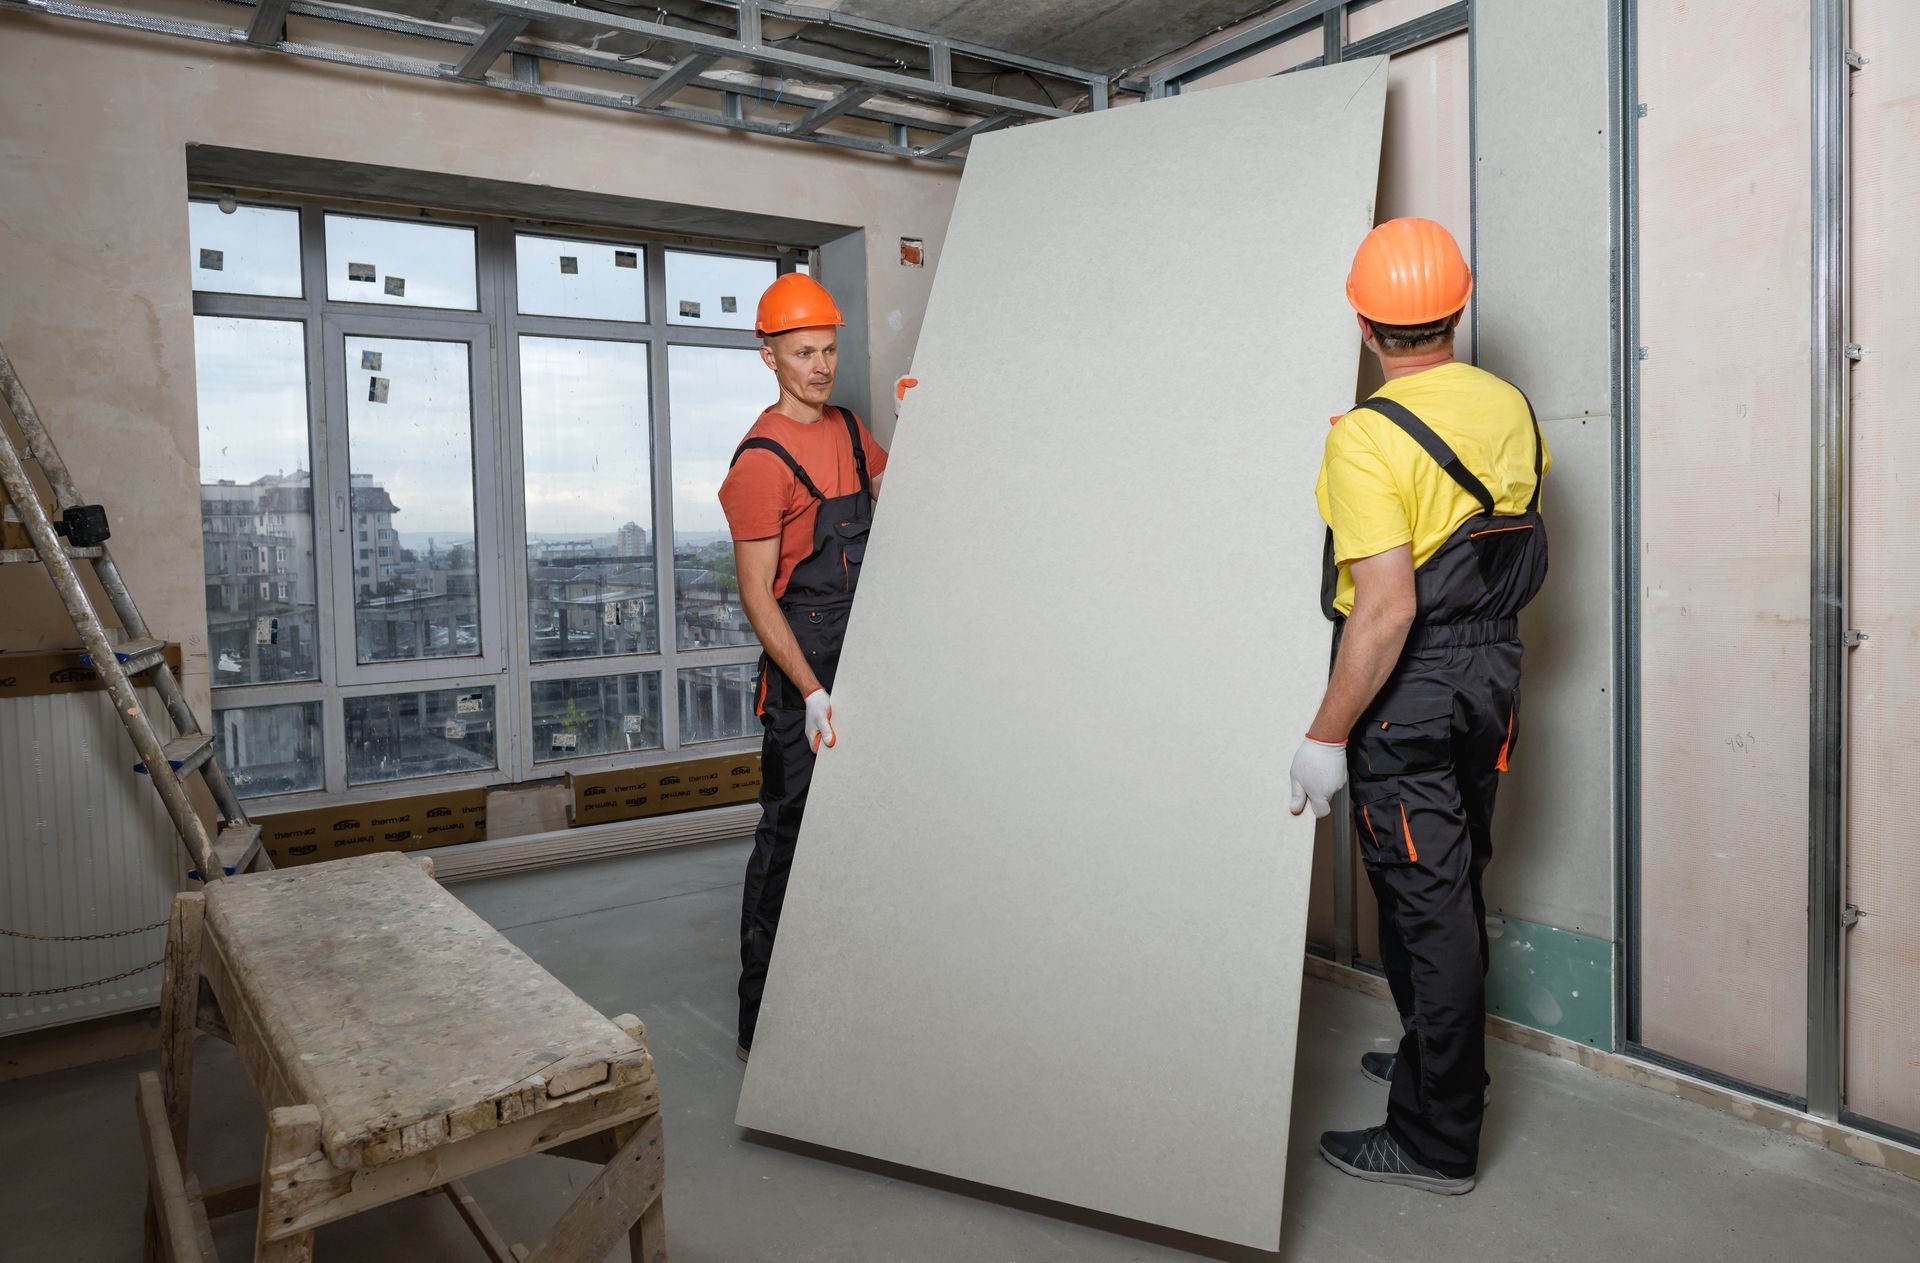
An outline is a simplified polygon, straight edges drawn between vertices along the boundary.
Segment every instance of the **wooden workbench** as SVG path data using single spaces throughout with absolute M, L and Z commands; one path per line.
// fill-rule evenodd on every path
M 604 1018 L 439 886 L 425 866 L 399 855 L 382 854 L 232 878 L 175 899 L 168 930 L 160 1074 L 142 1074 L 137 1098 L 149 1162 L 148 1258 L 215 1263 L 208 1220 L 258 1204 L 256 1260 L 311 1260 L 315 1228 L 413 1194 L 444 1190 L 495 1262 L 598 1263 L 627 1235 L 635 1263 L 664 1263 L 663 1152 L 655 1071 L 637 1018 Z M 203 1190 L 184 1168 L 195 1034 L 202 1028 L 233 1042 L 269 1118 L 261 1177 Z M 463 1177 L 540 1151 L 599 1162 L 603 1167 L 533 1251 L 507 1245 L 466 1192 Z

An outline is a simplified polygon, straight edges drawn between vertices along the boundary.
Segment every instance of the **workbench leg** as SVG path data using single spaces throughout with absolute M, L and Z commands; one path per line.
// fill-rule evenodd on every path
M 664 1206 L 664 1156 L 660 1160 L 660 1178 L 657 1194 L 629 1229 L 630 1263 L 667 1263 Z M 661 1120 L 658 1114 L 647 1119 L 623 1125 L 615 1130 L 610 1138 L 616 1152 L 626 1148 L 642 1130 L 650 1125 L 657 1130 L 653 1133 L 657 1138 Z M 643 1027 L 635 1037 L 645 1046 L 646 1036 Z
M 205 905 L 204 893 L 177 894 L 170 909 L 165 946 L 165 984 L 160 1003 L 160 1076 L 170 1129 L 176 1151 L 185 1165 L 188 1151 L 188 1125 L 192 1087 L 194 1043 L 198 1029 L 197 1013 L 200 991 L 200 958 Z
M 664 1209 L 664 1195 L 655 1198 L 629 1232 L 630 1263 L 667 1263 Z
M 186 1164 L 194 1050 L 200 982 L 199 958 L 204 920 L 204 895 L 198 892 L 177 894 L 169 910 L 164 954 L 165 968 L 160 1017 L 160 1085 L 170 1134 L 181 1165 Z M 146 1247 L 143 1257 L 150 1262 L 161 1258 L 159 1231 L 160 1216 L 150 1183 L 146 1213 Z
M 567 1263 L 603 1259 L 626 1234 L 637 1263 L 665 1263 L 664 1217 L 660 1206 L 665 1174 L 661 1117 L 657 1113 L 613 1129 L 620 1149 L 572 1203 L 529 1257 L 531 1263 Z
M 269 1112 L 267 1137 L 263 1160 L 256 1237 L 255 1263 L 312 1263 L 314 1231 L 310 1230 L 270 1240 L 269 1233 L 280 1226 L 283 1189 L 276 1187 L 275 1170 L 299 1166 L 321 1149 L 321 1119 L 318 1111 L 312 1104 L 277 1108 Z

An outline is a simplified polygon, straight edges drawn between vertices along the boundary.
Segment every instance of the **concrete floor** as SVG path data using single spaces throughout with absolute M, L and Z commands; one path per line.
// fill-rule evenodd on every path
M 1305 993 L 1283 1247 L 1278 1255 L 1235 1249 L 1024 1198 L 747 1137 L 731 1123 L 742 1068 L 733 1055 L 735 929 L 744 844 L 727 842 L 455 886 L 454 892 L 603 1012 L 636 1011 L 648 1024 L 666 1106 L 669 1236 L 674 1263 L 865 1263 L 1218 1260 L 1640 1260 L 1796 1260 L 1842 1256 L 1850 1263 L 1911 1263 L 1920 1258 L 1920 1185 L 1734 1118 L 1494 1041 L 1489 1047 L 1494 1089 L 1479 1189 L 1459 1199 L 1360 1183 L 1324 1164 L 1313 1147 L 1320 1130 L 1378 1122 L 1385 1094 L 1354 1068 L 1362 1051 L 1390 1046 L 1396 1020 L 1385 1003 L 1309 979 Z M 128 1059 L 0 1086 L 0 1259 L 90 1262 L 138 1258 L 142 1196 L 140 1149 L 132 1111 L 133 1078 L 146 1059 Z M 443 1198 L 395 1204 L 320 1233 L 321 1260 L 469 1260 L 478 1256 L 463 1225 Z M 202 1040 L 195 1100 L 194 1165 L 210 1183 L 256 1170 L 261 1121 L 230 1048 Z M 475 1189 L 509 1240 L 532 1242 L 591 1175 L 585 1165 L 538 1156 L 474 1179 Z M 247 1258 L 252 1221 L 238 1216 L 215 1224 L 224 1257 Z

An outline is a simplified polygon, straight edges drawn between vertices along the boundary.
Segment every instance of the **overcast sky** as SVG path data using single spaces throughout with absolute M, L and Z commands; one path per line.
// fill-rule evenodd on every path
M 519 344 L 528 532 L 538 535 L 604 536 L 633 520 L 652 530 L 649 362 L 642 343 L 527 336 Z M 465 343 L 351 336 L 344 339 L 344 393 L 353 473 L 371 476 L 393 496 L 398 531 L 466 536 L 473 532 L 471 375 Z M 525 313 L 644 322 L 648 264 L 664 258 L 667 319 L 673 325 L 750 329 L 759 294 L 777 273 L 769 259 L 741 258 L 521 234 L 515 243 L 518 308 Z M 308 467 L 306 364 L 300 322 L 201 316 L 196 321 L 202 480 L 240 482 Z M 683 532 L 725 531 L 716 494 L 733 450 L 757 415 L 778 393 L 755 351 L 675 346 L 669 352 L 676 523 Z M 429 222 L 325 215 L 326 288 L 328 299 L 394 306 L 473 308 L 476 294 L 475 238 L 470 229 Z M 297 298 L 302 290 L 297 213 L 243 205 L 229 215 L 210 202 L 189 207 L 196 289 Z
M 634 520 L 652 530 L 648 370 L 644 344 L 527 336 L 520 344 L 528 532 L 600 536 Z M 469 375 L 464 344 L 405 339 L 348 337 L 344 343 L 351 468 L 386 487 L 401 510 L 394 526 L 407 532 L 472 533 Z M 305 369 L 300 322 L 196 317 L 202 479 L 242 482 L 308 467 Z M 733 450 L 776 391 L 771 375 L 752 350 L 673 346 L 669 351 L 676 520 L 681 531 L 712 532 L 726 529 L 716 496 Z M 376 377 L 387 383 L 384 403 L 369 398 Z M 380 355 L 380 369 L 362 366 L 367 351 Z

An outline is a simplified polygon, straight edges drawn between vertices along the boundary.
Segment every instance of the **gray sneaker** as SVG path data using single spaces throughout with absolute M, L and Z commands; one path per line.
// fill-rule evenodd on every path
M 1319 1148 L 1322 1156 L 1339 1169 L 1364 1180 L 1416 1188 L 1442 1195 L 1460 1195 L 1473 1190 L 1476 1176 L 1449 1177 L 1429 1167 L 1403 1149 L 1388 1132 L 1384 1124 L 1359 1131 L 1322 1133 Z
M 1383 1085 L 1391 1086 L 1395 1066 L 1398 1053 L 1369 1052 L 1363 1054 L 1360 1060 L 1360 1068 L 1364 1077 Z M 1483 1095 L 1483 1105 L 1491 1105 L 1491 1090 L 1489 1084 Z

